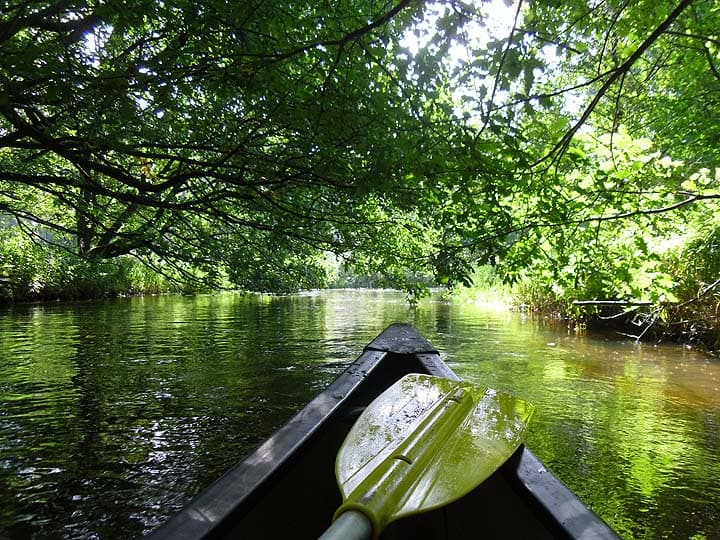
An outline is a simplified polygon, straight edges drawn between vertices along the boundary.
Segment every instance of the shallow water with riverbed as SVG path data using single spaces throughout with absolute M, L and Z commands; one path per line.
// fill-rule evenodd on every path
M 625 538 L 650 539 L 675 538 L 699 540 L 720 538 L 720 360 L 679 346 L 639 344 L 617 335 L 577 335 L 556 322 L 481 305 L 429 299 L 410 309 L 401 293 L 390 291 L 325 291 L 280 297 L 233 294 L 131 298 L 92 302 L 13 306 L 0 309 L 0 539 L 53 538 L 137 538 L 155 528 L 253 448 L 336 377 L 373 337 L 394 321 L 412 322 L 442 353 L 443 357 L 463 379 L 509 392 L 535 403 L 537 411 L 527 444 L 545 464 Z

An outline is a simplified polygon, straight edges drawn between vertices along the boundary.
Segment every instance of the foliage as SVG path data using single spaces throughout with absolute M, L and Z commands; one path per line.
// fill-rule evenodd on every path
M 156 293 L 174 290 L 172 284 L 165 278 L 129 257 L 119 257 L 110 261 L 88 261 L 68 251 L 35 243 L 27 236 L 20 233 L 16 228 L 0 227 L 0 301 L 18 301 L 42 299 L 77 299 L 94 298 L 132 293 Z
M 715 281 L 713 262 L 702 275 L 691 270 L 692 260 L 713 260 L 707 217 L 718 211 L 719 177 L 720 7 L 710 0 L 548 0 L 506 2 L 506 25 L 493 20 L 504 11 L 499 2 L 448 0 L 426 3 L 336 2 L 177 2 L 111 0 L 106 2 L 17 2 L 4 8 L 0 27 L 0 210 L 30 237 L 94 262 L 129 256 L 174 279 L 204 287 L 231 286 L 272 292 L 326 286 L 335 279 L 327 258 L 341 257 L 357 275 L 376 276 L 417 296 L 428 286 L 416 276 L 431 275 L 438 286 L 471 285 L 475 268 L 490 264 L 507 283 L 520 283 L 540 301 L 565 309 L 573 299 L 630 299 L 680 303 L 692 290 Z M 683 268 L 674 258 L 679 253 L 694 254 Z M 18 258 L 17 268 L 34 265 Z
M 720 316 L 720 222 L 716 214 L 697 225 L 689 239 L 666 260 L 667 271 L 675 277 L 675 292 L 679 300 L 672 308 L 669 318 L 671 331 L 682 340 L 699 343 L 711 350 L 720 351 L 720 327 L 718 323 Z
M 337 6 L 275 2 L 254 5 L 245 3 L 146 2 L 140 5 L 115 1 L 81 3 L 34 2 L 13 5 L 1 23 L 3 99 L 0 103 L 0 209 L 23 224 L 39 223 L 55 233 L 73 234 L 79 255 L 107 259 L 130 253 L 146 262 L 159 258 L 190 279 L 196 267 L 213 284 L 212 274 L 221 266 L 238 285 L 264 289 L 283 289 L 320 281 L 317 250 L 404 253 L 396 229 L 417 228 L 399 213 L 414 188 L 413 170 L 423 149 L 434 142 L 420 127 L 429 125 L 422 110 L 411 112 L 405 95 L 393 84 L 403 76 L 400 66 L 388 66 L 386 48 L 393 48 L 399 33 L 394 27 L 418 14 L 408 1 L 388 8 L 371 1 Z
M 472 286 L 454 287 L 443 292 L 442 296 L 452 301 L 482 305 L 492 309 L 508 309 L 514 303 L 513 288 L 504 283 L 496 268 L 490 265 L 481 265 L 474 269 L 470 277 L 472 281 Z
M 501 272 L 509 282 L 521 282 L 527 300 L 567 311 L 573 300 L 609 299 L 678 302 L 679 282 L 688 278 L 669 272 L 668 262 L 682 243 L 699 231 L 697 227 L 718 211 L 717 138 L 711 138 L 717 124 L 713 120 L 720 91 L 720 79 L 716 67 L 718 47 L 714 36 L 719 10 L 712 2 L 531 2 L 518 11 L 511 29 L 500 39 L 489 42 L 490 54 L 474 49 L 472 67 L 460 66 L 467 79 L 478 64 L 488 75 L 479 82 L 482 101 L 465 96 L 464 108 L 469 126 L 479 126 L 481 135 L 513 136 L 517 170 L 498 203 L 511 209 L 512 222 L 500 234 L 480 230 L 473 243 L 494 243 Z
M 715 216 L 698 225 L 692 236 L 668 262 L 670 266 L 669 271 L 676 275 L 677 285 L 677 296 L 684 302 L 711 292 L 718 293 L 715 289 L 720 278 L 720 220 L 717 213 Z

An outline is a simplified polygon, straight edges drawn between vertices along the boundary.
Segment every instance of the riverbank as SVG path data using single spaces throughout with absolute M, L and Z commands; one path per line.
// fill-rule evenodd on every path
M 717 309 L 720 305 L 714 306 L 708 303 L 699 303 L 691 306 L 666 305 L 656 306 L 645 306 L 641 309 L 633 309 L 629 311 L 620 311 L 609 309 L 600 310 L 585 317 L 584 321 L 592 331 L 611 331 L 638 341 L 654 343 L 674 343 L 694 348 L 716 356 L 720 355 L 720 323 Z
M 87 260 L 65 251 L 40 247 L 25 239 L 16 237 L 7 242 L 0 251 L 0 304 L 28 302 L 85 300 L 170 292 L 177 292 L 181 289 L 170 277 L 150 268 L 131 257 L 120 257 L 110 260 Z
M 491 275 L 478 281 L 476 286 L 452 291 L 447 296 L 452 300 L 472 302 L 481 305 L 514 311 L 533 313 L 550 320 L 555 320 L 566 326 L 568 331 L 579 333 L 587 331 L 605 333 L 609 332 L 644 343 L 672 343 L 690 347 L 720 357 L 720 293 L 709 294 L 681 302 L 668 302 L 664 303 L 621 301 L 590 301 L 580 302 L 540 292 L 541 287 L 530 287 L 526 284 L 507 286 Z

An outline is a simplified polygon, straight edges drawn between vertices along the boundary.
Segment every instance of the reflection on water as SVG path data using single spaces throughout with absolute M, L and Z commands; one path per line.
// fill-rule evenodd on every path
M 453 306 L 446 358 L 461 377 L 505 390 L 535 403 L 537 411 L 528 444 L 542 460 L 626 538 L 720 538 L 720 361 L 679 347 L 640 345 L 610 336 L 580 336 L 545 327 L 520 315 L 488 320 L 488 314 L 470 306 Z
M 429 300 L 410 310 L 399 293 L 330 291 L 283 297 L 228 295 L 123 299 L 96 303 L 20 306 L 0 312 L 0 537 L 137 537 L 157 526 L 252 448 L 335 377 L 377 333 L 394 320 L 412 322 L 439 348 L 450 365 L 465 379 L 514 394 L 536 404 L 536 413 L 528 444 L 546 464 L 626 538 L 719 538 L 720 530 L 720 361 L 677 347 L 654 347 L 609 337 L 583 337 L 523 315 Z

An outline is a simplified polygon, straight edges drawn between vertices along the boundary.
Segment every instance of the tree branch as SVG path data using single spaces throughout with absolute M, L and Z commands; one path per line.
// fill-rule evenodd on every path
M 617 81 L 621 79 L 652 45 L 666 31 L 685 9 L 691 5 L 694 0 L 681 0 L 677 7 L 666 18 L 617 69 L 613 70 L 583 112 L 578 120 L 553 147 L 544 157 L 532 164 L 533 168 L 551 158 L 562 155 L 567 148 L 577 132 L 583 126 L 606 93 Z
M 344 46 L 381 26 L 386 24 L 403 10 L 412 4 L 417 2 L 417 0 L 401 0 L 398 4 L 387 12 L 378 17 L 366 26 L 358 28 L 345 34 L 341 38 L 314 41 L 284 52 L 271 54 L 258 54 L 253 56 L 275 62 L 285 60 L 293 56 L 321 47 L 325 47 Z
M 488 109 L 484 119 L 483 124 L 476 137 L 477 138 L 487 127 L 490 121 L 490 114 L 492 110 L 504 64 L 507 58 L 508 53 L 512 45 L 515 34 L 517 30 L 517 25 L 522 8 L 523 0 L 518 0 L 518 4 L 514 16 L 513 25 L 508 36 L 506 46 L 503 51 L 494 79 L 490 98 L 488 102 Z
M 35 27 L 45 30 L 60 33 L 70 33 L 64 41 L 67 44 L 79 41 L 84 33 L 102 21 L 100 17 L 93 13 L 81 18 L 62 21 L 54 21 L 53 18 L 58 16 L 62 11 L 73 8 L 73 2 L 66 0 L 61 0 L 38 12 L 25 16 L 18 16 L 7 21 L 0 22 L 0 45 L 9 40 L 23 29 Z

